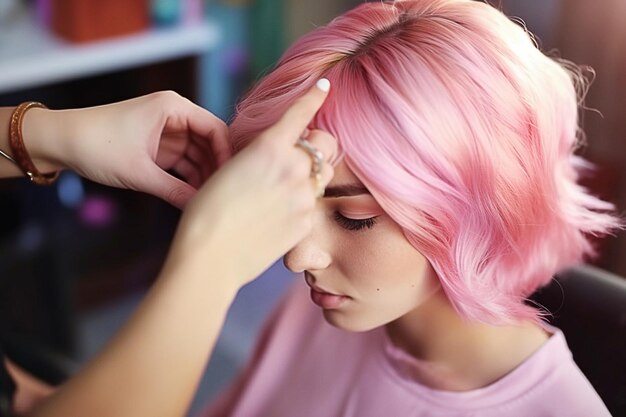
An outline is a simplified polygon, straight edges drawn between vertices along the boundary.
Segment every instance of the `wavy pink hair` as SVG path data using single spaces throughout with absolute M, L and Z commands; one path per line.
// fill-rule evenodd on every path
M 494 324 L 539 317 L 538 310 L 524 303 L 526 297 L 550 280 L 555 272 L 576 263 L 594 252 L 587 235 L 603 235 L 619 224 L 609 212 L 613 206 L 588 194 L 576 181 L 586 163 L 573 153 L 578 144 L 578 93 L 581 76 L 569 66 L 544 56 L 526 31 L 489 4 L 467 0 L 422 0 L 365 3 L 299 39 L 284 55 L 275 69 L 260 81 L 240 104 L 231 127 L 237 149 L 243 147 L 262 130 L 274 123 L 286 108 L 323 76 L 331 80 L 331 94 L 311 125 L 335 135 L 348 165 L 390 217 L 402 227 L 409 242 L 431 262 L 451 303 L 463 317 Z

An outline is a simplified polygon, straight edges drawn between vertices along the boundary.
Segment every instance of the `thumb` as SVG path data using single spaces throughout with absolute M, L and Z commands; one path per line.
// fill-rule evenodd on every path
M 146 180 L 137 183 L 137 190 L 153 195 L 182 210 L 191 198 L 196 194 L 197 190 L 187 183 L 166 172 L 155 164 L 149 169 L 143 177 Z

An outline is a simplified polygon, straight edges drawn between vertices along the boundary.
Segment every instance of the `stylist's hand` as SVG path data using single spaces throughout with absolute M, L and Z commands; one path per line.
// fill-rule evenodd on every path
M 227 314 L 228 309 L 240 287 L 258 275 L 276 259 L 311 232 L 317 193 L 310 179 L 311 161 L 308 154 L 294 145 L 326 97 L 327 92 L 314 88 L 290 108 L 277 124 L 263 132 L 250 145 L 227 162 L 206 182 L 185 209 L 171 249 L 162 271 L 141 304 L 119 333 L 93 361 L 40 406 L 35 415 L 48 417 L 69 416 L 181 416 L 185 414 Z M 332 137 L 314 130 L 308 139 L 328 156 L 334 153 L 335 147 Z M 322 183 L 327 184 L 332 175 L 331 167 L 324 163 Z
M 178 260 L 190 268 L 195 268 L 218 275 L 222 272 L 237 279 L 239 287 L 255 278 L 280 257 L 310 233 L 313 225 L 313 213 L 317 200 L 315 186 L 310 176 L 312 165 L 310 155 L 295 145 L 327 96 L 327 92 L 315 86 L 292 105 L 275 125 L 264 131 L 244 149 L 229 161 L 207 181 L 187 207 L 181 220 L 171 253 L 172 262 Z M 325 187 L 333 177 L 333 170 L 327 161 L 336 151 L 336 143 L 332 135 L 318 130 L 308 132 L 308 140 L 326 156 L 322 171 L 322 182 Z M 215 265 L 207 265 L 205 260 L 214 258 L 222 253 L 222 262 L 226 267 L 226 272 Z
M 42 171 L 60 168 L 68 168 L 91 180 L 105 185 L 145 192 L 158 197 L 180 208 L 184 207 L 200 185 L 230 156 L 227 127 L 222 121 L 209 112 L 171 91 L 164 91 L 113 104 L 83 109 L 57 111 L 33 109 L 27 113 L 24 123 L 24 137 L 36 166 Z M 176 178 L 165 171 L 170 169 L 178 173 L 182 180 Z

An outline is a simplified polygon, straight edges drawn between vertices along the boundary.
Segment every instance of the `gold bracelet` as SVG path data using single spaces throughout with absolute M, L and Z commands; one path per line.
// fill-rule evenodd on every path
M 23 142 L 22 129 L 23 119 L 26 112 L 32 108 L 42 108 L 47 109 L 47 107 L 41 103 L 37 102 L 26 102 L 19 105 L 13 112 L 10 119 L 9 136 L 9 143 L 13 156 L 13 161 L 32 182 L 38 185 L 50 185 L 55 182 L 59 175 L 59 170 L 53 173 L 45 174 L 40 173 L 35 166 Z

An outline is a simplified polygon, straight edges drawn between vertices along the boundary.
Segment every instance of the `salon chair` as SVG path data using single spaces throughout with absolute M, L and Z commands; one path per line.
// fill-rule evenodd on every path
M 538 303 L 550 312 L 549 322 L 562 330 L 565 336 L 576 363 L 592 384 L 614 417 L 626 417 L 626 279 L 597 268 L 585 265 L 564 271 L 556 275 L 551 284 L 539 290 L 531 297 L 532 301 Z

